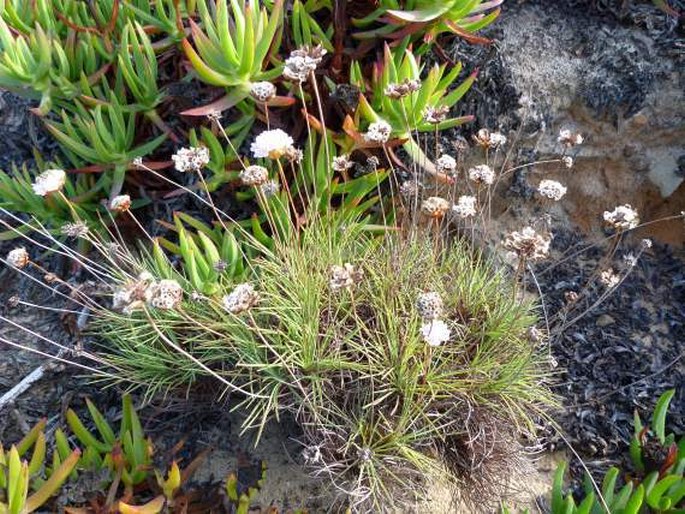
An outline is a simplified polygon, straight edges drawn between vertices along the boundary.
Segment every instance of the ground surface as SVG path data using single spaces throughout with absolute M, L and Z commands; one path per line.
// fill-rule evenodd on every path
M 565 290 L 578 288 L 601 260 L 604 250 L 597 248 L 562 262 L 563 256 L 599 239 L 601 232 L 585 221 L 600 208 L 607 183 L 628 183 L 635 199 L 654 219 L 665 212 L 677 213 L 683 204 L 682 184 L 668 173 L 683 152 L 681 137 L 678 144 L 678 112 L 682 113 L 682 75 L 674 72 L 683 62 L 682 26 L 654 12 L 648 2 L 511 2 L 491 34 L 502 41 L 495 50 L 454 47 L 454 55 L 482 68 L 480 81 L 464 104 L 465 111 L 477 113 L 481 125 L 513 130 L 521 126 L 526 145 L 546 126 L 554 132 L 562 122 L 576 123 L 591 131 L 590 145 L 580 157 L 576 179 L 560 217 L 568 228 L 557 232 L 554 242 L 557 265 L 536 269 L 550 313 L 560 308 Z M 661 391 L 685 383 L 685 369 L 682 358 L 685 335 L 685 271 L 682 247 L 656 245 L 641 258 L 633 272 L 615 295 L 552 342 L 551 352 L 559 365 L 554 387 L 565 403 L 557 417 L 569 440 L 594 472 L 621 461 L 631 430 L 631 417 L 635 408 L 646 414 Z M 325 510 L 317 497 L 323 489 L 302 486 L 308 482 L 301 468 L 296 429 L 288 424 L 272 427 L 263 444 L 254 449 L 249 440 L 237 437 L 238 418 L 228 412 L 230 405 L 208 408 L 206 399 L 172 400 L 142 410 L 148 429 L 168 448 L 180 438 L 187 438 L 188 454 L 214 446 L 201 477 L 219 480 L 230 468 L 250 466 L 264 457 L 271 467 L 261 499 L 284 506 L 309 505 L 317 512 Z M 119 408 L 117 391 L 100 389 L 75 374 L 72 368 L 57 366 L 0 413 L 0 441 L 12 442 L 41 417 L 47 416 L 52 429 L 61 422 L 68 405 L 82 409 L 84 396 L 91 396 L 102 410 L 113 415 Z M 70 321 L 53 312 L 24 307 L 10 309 L 7 303 L 13 294 L 40 305 L 63 306 L 61 299 L 4 269 L 0 270 L 0 313 L 38 333 L 45 333 L 69 348 L 79 341 L 69 330 Z M 0 98 L 0 167 L 30 159 L 33 144 L 48 154 L 54 149 L 36 123 L 26 114 L 26 105 L 4 94 Z M 0 396 L 46 360 L 42 357 L 0 345 Z M 7 323 L 0 323 L 0 336 L 44 351 L 56 349 Z M 685 390 L 681 389 L 672 403 L 673 428 L 685 431 Z M 685 228 L 681 221 L 648 232 L 670 242 L 682 241 Z M 444 488 L 429 508 L 432 513 L 450 512 Z M 641 145 L 656 146 L 660 151 L 640 165 Z M 67 271 L 63 262 L 34 254 L 36 261 Z M 645 113 L 659 124 L 657 133 L 635 117 Z M 524 195 L 528 177 L 524 178 L 509 194 Z M 532 111 L 523 114 L 521 97 L 535 100 Z M 549 447 L 564 450 L 559 438 L 550 432 Z M 549 152 L 543 145 L 529 151 L 534 158 Z M 15 243 L 0 241 L 0 254 L 4 255 Z M 676 184 L 668 197 L 661 196 L 664 184 Z M 545 457 L 538 469 L 549 471 L 553 467 Z M 650 179 L 651 169 L 661 170 L 661 180 Z M 638 142 L 638 151 L 626 151 L 627 143 Z M 663 102 L 671 104 L 674 115 L 668 118 Z M 659 137 L 643 138 L 650 130 Z M 633 174 L 637 168 L 645 170 L 642 176 Z M 544 492 L 535 485 L 533 495 Z M 599 181 L 595 170 L 603 170 Z

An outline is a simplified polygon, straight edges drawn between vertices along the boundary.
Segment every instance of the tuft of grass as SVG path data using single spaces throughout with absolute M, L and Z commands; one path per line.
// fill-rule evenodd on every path
M 258 304 L 242 314 L 231 314 L 221 306 L 221 296 L 185 301 L 178 311 L 145 310 L 125 317 L 112 313 L 101 318 L 96 329 L 106 338 L 105 358 L 115 364 L 123 376 L 145 386 L 150 394 L 180 387 L 216 374 L 232 386 L 225 389 L 233 396 L 235 408 L 247 413 L 244 429 L 259 436 L 267 422 L 291 414 L 303 429 L 305 460 L 316 475 L 329 477 L 354 508 L 376 510 L 421 496 L 430 478 L 444 473 L 453 480 L 487 472 L 489 459 L 500 459 L 504 451 L 517 451 L 516 437 L 534 432 L 533 420 L 555 401 L 545 386 L 544 360 L 526 334 L 536 321 L 535 304 L 521 301 L 512 289 L 511 281 L 490 261 L 457 240 L 437 246 L 432 237 L 418 233 L 375 239 L 363 234 L 358 225 L 329 218 L 302 229 L 299 240 L 277 241 L 274 249 L 253 262 L 253 285 L 261 297 Z M 436 348 L 428 345 L 421 334 L 422 320 L 416 308 L 418 294 L 437 291 L 445 301 L 443 319 L 450 328 L 451 338 Z M 355 285 L 338 290 L 331 287 L 332 266 L 353 265 L 357 278 Z M 478 438 L 480 420 L 486 420 L 493 441 L 506 441 L 497 452 Z M 170 339 L 198 360 L 182 359 L 169 344 Z

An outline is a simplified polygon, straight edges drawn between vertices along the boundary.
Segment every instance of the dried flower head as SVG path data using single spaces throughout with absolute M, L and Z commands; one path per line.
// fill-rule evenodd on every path
M 60 281 L 59 277 L 54 273 L 48 272 L 50 273 L 46 273 L 43 277 L 43 280 L 48 284 Z
M 132 164 L 135 168 L 139 168 L 137 169 L 143 168 L 144 165 L 142 157 L 135 157 L 132 162 Z
M 8 308 L 16 308 L 21 302 L 20 296 L 14 295 L 7 300 L 6 304 Z
M 427 123 L 436 125 L 446 120 L 449 113 L 449 107 L 442 105 L 435 107 L 426 107 L 424 114 L 424 119 Z
M 43 196 L 60 191 L 63 187 L 66 181 L 66 174 L 64 170 L 60 169 L 48 169 L 36 177 L 32 187 L 34 193 L 40 196 Z
M 559 182 L 554 180 L 545 179 L 540 182 L 537 190 L 539 194 L 545 198 L 555 201 L 559 201 L 567 193 L 567 188 Z
M 645 250 L 651 248 L 653 245 L 652 240 L 647 238 L 643 239 L 642 238 L 640 245 L 643 250 Z
M 457 161 L 451 156 L 447 154 L 443 154 L 436 162 L 437 171 L 444 174 L 453 175 L 456 170 L 457 166 Z
M 477 214 L 476 207 L 476 197 L 472 196 L 460 196 L 457 203 L 452 208 L 458 217 L 462 218 L 466 218 L 474 216 Z
M 584 142 L 583 136 L 579 133 L 575 133 L 568 129 L 565 128 L 560 130 L 559 135 L 557 141 L 566 147 L 569 148 L 580 145 Z
M 450 339 L 451 335 L 451 331 L 448 325 L 443 320 L 432 320 L 432 321 L 425 323 L 421 326 L 421 334 L 425 342 L 430 346 L 435 347 L 439 346 Z
M 280 190 L 280 186 L 278 182 L 273 180 L 269 180 L 259 186 L 261 191 L 263 195 L 267 198 L 271 197 L 277 194 Z
M 260 81 L 252 84 L 250 91 L 250 95 L 258 102 L 265 103 L 269 101 L 275 97 L 277 92 L 276 86 L 270 82 L 266 81 Z
M 425 215 L 431 218 L 438 219 L 444 217 L 449 210 L 450 209 L 450 205 L 448 201 L 440 197 L 429 197 L 422 202 L 421 207 L 421 212 Z
M 519 231 L 514 231 L 508 234 L 503 244 L 504 248 L 510 251 L 515 252 L 518 258 L 533 261 L 541 260 L 548 256 L 551 242 L 551 237 L 547 235 L 545 236 L 538 234 L 532 227 L 528 226 Z
M 86 223 L 82 221 L 78 221 L 73 223 L 66 223 L 62 226 L 60 230 L 62 234 L 68 237 L 77 238 L 85 237 L 89 233 L 89 229 Z
M 495 175 L 494 170 L 487 165 L 483 164 L 484 165 L 479 165 L 469 169 L 468 173 L 469 179 L 478 184 L 492 185 L 494 183 Z
M 572 304 L 576 303 L 579 299 L 579 295 L 577 292 L 573 291 L 567 291 L 564 293 L 564 297 L 567 303 Z
M 290 56 L 286 59 L 283 74 L 286 79 L 298 82 L 302 82 L 306 81 L 311 73 L 313 73 L 321 62 L 323 57 L 327 52 L 320 44 L 314 47 L 310 47 L 304 46 L 291 52 Z
M 444 304 L 441 296 L 438 292 L 432 291 L 419 294 L 416 301 L 416 308 L 419 315 L 424 321 L 433 320 L 442 316 L 444 308 Z
M 252 165 L 247 167 L 240 172 L 239 177 L 243 185 L 252 186 L 259 186 L 265 183 L 268 179 L 268 171 L 265 167 L 257 165 Z
M 477 134 L 473 136 L 474 140 L 477 144 L 483 148 L 488 149 L 495 149 L 505 144 L 507 140 L 506 136 L 498 132 L 492 132 L 485 128 L 481 128 Z
M 284 156 L 288 162 L 294 163 L 298 163 L 302 161 L 304 155 L 302 150 L 292 146 L 285 149 Z
M 363 136 L 364 140 L 367 142 L 379 143 L 383 144 L 387 142 L 391 136 L 392 128 L 390 124 L 382 120 L 380 120 L 370 124 L 367 131 Z
M 129 314 L 135 310 L 143 307 L 148 289 L 155 283 L 152 275 L 149 272 L 145 271 L 138 276 L 136 280 L 132 282 L 128 282 L 114 292 L 112 300 L 112 310 L 122 311 L 125 314 Z
M 158 309 L 167 310 L 175 309 L 180 306 L 183 298 L 183 290 L 178 281 L 166 279 L 158 282 L 152 282 L 145 292 L 145 301 L 151 306 Z
M 416 79 L 406 79 L 401 83 L 390 84 L 386 87 L 384 92 L 386 96 L 392 99 L 400 99 L 407 96 L 412 93 L 420 90 L 422 84 L 420 80 Z
M 562 156 L 562 161 L 566 168 L 572 168 L 574 163 L 574 161 L 572 157 L 568 156 L 564 156 L 563 158 Z
M 357 268 L 348 262 L 343 265 L 335 265 L 331 266 L 329 284 L 332 291 L 336 292 L 345 289 L 349 289 L 363 280 L 363 270 Z
M 207 119 L 213 122 L 217 122 L 217 123 L 221 120 L 222 116 L 222 112 L 220 110 L 216 109 L 212 109 L 206 114 Z
M 638 261 L 637 257 L 634 253 L 630 252 L 631 253 L 628 253 L 623 256 L 623 260 L 625 264 L 628 268 L 632 268 L 636 266 Z
M 222 302 L 224 308 L 230 313 L 237 314 L 247 311 L 257 304 L 260 298 L 258 293 L 250 283 L 243 283 L 238 285 L 237 285 L 231 293 L 223 297 Z
M 629 230 L 638 226 L 640 220 L 637 212 L 629 203 L 621 206 L 617 206 L 613 211 L 605 211 L 603 215 L 603 219 L 608 226 L 617 230 Z
M 332 169 L 337 172 L 345 172 L 354 166 L 354 162 L 350 160 L 348 155 L 340 155 L 342 156 L 337 156 L 333 158 Z
M 220 259 L 215 262 L 214 262 L 212 267 L 217 273 L 221 273 L 225 272 L 228 268 L 228 263 L 224 260 Z
M 27 251 L 23 247 L 19 247 L 12 250 L 7 254 L 6 259 L 7 264 L 13 267 L 18 269 L 22 269 L 27 266 L 30 261 L 30 258 Z
M 261 132 L 255 139 L 251 146 L 251 152 L 255 158 L 261 158 L 278 159 L 286 154 L 293 146 L 294 141 L 287 133 L 280 129 L 274 129 Z
M 600 282 L 609 288 L 616 287 L 620 282 L 620 277 L 616 274 L 612 268 L 611 268 L 601 271 L 600 276 Z
M 129 210 L 131 206 L 131 199 L 129 195 L 118 195 L 111 200 L 109 206 L 109 210 L 113 212 L 117 212 L 119 213 L 124 212 Z
M 316 464 L 322 461 L 322 456 L 321 452 L 320 447 L 316 445 L 311 445 L 313 446 L 308 446 L 303 449 L 302 454 L 305 464 L 310 465 Z
M 209 149 L 205 147 L 190 147 L 186 148 L 182 148 L 172 155 L 172 160 L 174 163 L 175 169 L 180 172 L 199 171 L 209 163 L 210 159 Z
M 403 182 L 400 186 L 399 191 L 402 196 L 406 198 L 412 199 L 417 197 L 420 191 L 421 185 L 415 180 L 408 180 Z
M 544 341 L 545 336 L 541 330 L 536 327 L 530 327 L 527 332 L 527 336 L 530 342 L 534 344 L 538 344 Z

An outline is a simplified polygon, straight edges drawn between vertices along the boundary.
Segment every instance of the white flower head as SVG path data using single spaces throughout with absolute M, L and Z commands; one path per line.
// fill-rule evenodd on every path
M 572 157 L 570 156 L 564 156 L 563 158 L 562 156 L 562 161 L 566 168 L 572 168 L 574 163 L 574 161 Z
M 363 276 L 363 270 L 357 268 L 348 262 L 343 265 L 335 265 L 331 266 L 329 284 L 332 291 L 336 292 L 345 289 L 349 289 L 362 280 Z
M 7 264 L 13 267 L 18 269 L 22 269 L 27 266 L 30 261 L 28 253 L 23 247 L 19 247 L 12 250 L 7 254 L 6 258 Z
M 567 188 L 559 182 L 554 180 L 545 179 L 540 182 L 537 190 L 539 194 L 545 198 L 556 201 L 560 201 L 567 192 Z
M 584 142 L 584 137 L 579 133 L 574 133 L 569 129 L 565 128 L 560 130 L 559 135 L 557 141 L 567 148 L 569 148 L 580 145 Z
M 506 136 L 498 132 L 492 132 L 486 128 L 482 128 L 473 137 L 476 143 L 480 146 L 487 149 L 495 149 L 505 144 L 507 140 Z
M 429 197 L 422 202 L 421 207 L 421 212 L 428 217 L 437 219 L 444 217 L 449 210 L 450 209 L 450 205 L 448 201 L 440 197 Z
M 259 186 L 261 191 L 264 196 L 268 198 L 273 196 L 277 194 L 280 190 L 280 186 L 278 182 L 273 180 L 268 180 Z
M 452 208 L 458 217 L 462 218 L 466 218 L 474 216 L 477 214 L 476 207 L 476 197 L 472 196 L 460 196 L 457 203 Z
M 342 156 L 337 156 L 333 158 L 332 169 L 337 172 L 344 172 L 348 170 L 354 166 L 354 162 L 351 161 L 348 155 L 340 155 Z
M 447 154 L 443 154 L 440 158 L 437 159 L 436 164 L 437 170 L 438 172 L 450 175 L 454 173 L 457 167 L 457 162 L 455 158 Z
M 165 279 L 158 282 L 152 282 L 145 291 L 145 301 L 152 307 L 163 310 L 171 310 L 180 306 L 183 298 L 183 289 L 177 281 Z
M 172 155 L 172 160 L 174 163 L 175 169 L 180 172 L 199 171 L 209 163 L 210 159 L 209 149 L 205 147 L 190 147 L 186 148 L 182 148 Z
M 606 224 L 617 230 L 628 230 L 637 227 L 640 221 L 637 211 L 629 204 L 624 204 L 626 205 L 618 206 L 612 211 L 605 211 L 603 214 L 603 218 Z
M 255 158 L 261 158 L 278 159 L 294 149 L 293 145 L 294 141 L 287 133 L 280 129 L 274 129 L 261 132 L 255 139 L 251 146 L 251 152 Z
M 379 143 L 383 144 L 387 142 L 391 136 L 392 128 L 390 124 L 383 120 L 379 120 L 370 124 L 367 131 L 363 136 L 364 140 L 367 142 Z
M 651 248 L 653 245 L 652 240 L 647 238 L 643 239 L 642 239 L 640 244 L 642 249 L 645 250 Z
M 270 82 L 264 81 L 252 83 L 250 93 L 253 98 L 259 102 L 265 103 L 272 99 L 276 96 L 277 90 L 275 85 Z
M 118 213 L 124 212 L 129 210 L 131 206 L 131 199 L 129 195 L 118 195 L 111 200 L 109 206 L 109 210 L 115 212 L 120 212 Z
M 483 164 L 469 169 L 468 173 L 469 179 L 478 184 L 492 185 L 494 183 L 495 175 L 494 170 L 487 165 Z
M 43 196 L 60 191 L 63 187 L 66 181 L 66 174 L 64 170 L 60 169 L 48 169 L 36 177 L 35 181 L 32 185 L 32 189 L 36 195 Z
M 451 336 L 451 331 L 448 325 L 443 320 L 432 320 L 432 321 L 425 323 L 421 326 L 421 334 L 425 342 L 429 344 L 429 346 L 436 347 L 449 340 Z
M 222 302 L 224 308 L 229 312 L 234 314 L 238 314 L 248 310 L 258 303 L 260 298 L 259 295 L 252 285 L 248 283 L 243 283 L 238 285 L 237 285 L 231 293 L 223 297 Z
M 446 120 L 447 116 L 449 113 L 449 107 L 443 105 L 436 107 L 427 107 L 424 112 L 424 119 L 427 123 L 431 124 L 436 125 Z
M 313 47 L 304 46 L 291 52 L 290 56 L 286 59 L 283 74 L 286 79 L 298 82 L 303 82 L 307 80 L 311 73 L 313 73 L 321 62 L 323 57 L 328 52 L 320 45 Z
M 600 276 L 600 282 L 609 288 L 616 287 L 620 282 L 620 277 L 616 274 L 612 268 L 611 268 L 601 271 Z
M 526 259 L 532 261 L 542 260 L 548 256 L 552 237 L 539 234 L 530 226 L 526 226 L 520 231 L 515 231 L 508 234 L 503 244 L 505 249 L 515 253 L 519 259 Z
M 257 165 L 252 165 L 247 167 L 240 172 L 239 177 L 243 185 L 252 186 L 259 186 L 267 182 L 268 178 L 268 171 L 265 167 Z

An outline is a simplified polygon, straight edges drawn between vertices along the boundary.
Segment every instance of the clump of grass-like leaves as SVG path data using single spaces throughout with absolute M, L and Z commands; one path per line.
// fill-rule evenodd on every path
M 221 376 L 240 410 L 247 413 L 244 428 L 256 430 L 258 436 L 267 421 L 291 414 L 303 429 L 304 460 L 319 475 L 329 476 L 351 504 L 374 509 L 398 504 L 398 491 L 405 501 L 421 494 L 431 476 L 445 473 L 453 480 L 488 471 L 488 459 L 503 459 L 502 451 L 516 453 L 516 436 L 533 430 L 531 418 L 552 400 L 544 386 L 542 359 L 526 334 L 536 321 L 533 305 L 521 302 L 512 292 L 511 284 L 492 264 L 457 241 L 439 247 L 429 235 L 416 234 L 375 239 L 362 235 L 354 224 L 338 225 L 328 219 L 303 229 L 299 241 L 279 242 L 271 252 L 253 262 L 252 299 L 237 310 L 225 297 L 238 289 L 227 283 L 218 297 L 187 299 L 175 311 L 144 310 L 127 317 L 108 315 L 101 327 L 112 344 L 110 358 L 124 375 L 157 390 L 169 387 L 169 380 L 193 380 L 204 375 Z M 443 301 L 428 315 L 421 300 L 428 292 Z M 180 362 L 174 345 L 180 345 L 198 360 Z M 491 440 L 499 445 L 499 451 L 492 452 Z

